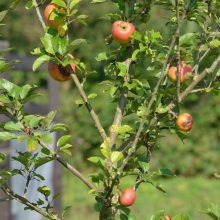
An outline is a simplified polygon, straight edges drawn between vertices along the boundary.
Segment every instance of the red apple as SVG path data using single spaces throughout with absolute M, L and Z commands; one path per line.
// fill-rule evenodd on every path
M 56 80 L 62 82 L 72 79 L 71 78 L 70 72 L 67 69 L 67 67 L 65 67 L 52 61 L 51 60 L 48 64 L 48 71 L 51 77 Z M 76 70 L 76 68 L 75 64 L 71 64 L 70 66 L 71 66 L 73 72 L 77 71 Z M 66 56 L 70 56 L 68 57 L 73 58 L 73 55 L 69 54 Z
M 131 35 L 135 32 L 135 26 L 131 23 L 124 21 L 115 21 L 112 26 L 112 37 L 117 41 L 123 43 L 129 42 L 130 40 Z
M 192 66 L 188 64 L 187 65 L 183 62 L 185 61 L 181 61 L 179 65 L 180 75 L 180 80 L 181 82 L 185 81 L 188 77 L 188 76 L 192 74 Z M 177 67 L 173 66 L 171 66 L 168 71 L 168 76 L 172 81 L 176 81 L 177 79 Z
M 60 14 L 61 13 L 65 14 L 64 9 L 53 3 L 51 3 L 47 5 L 44 11 L 44 18 L 47 25 L 52 27 L 54 28 L 58 28 L 62 22 L 62 19 L 55 19 L 55 20 L 51 18 L 51 14 L 54 10 L 58 10 Z
M 131 206 L 134 202 L 136 198 L 136 193 L 134 189 L 132 188 L 127 188 L 122 192 L 121 193 L 119 199 L 121 205 L 126 206 Z
M 181 114 L 177 117 L 176 122 L 177 127 L 181 130 L 186 132 L 191 130 L 192 128 L 193 123 L 193 119 L 191 115 L 188 113 L 184 113 L 182 114 Z

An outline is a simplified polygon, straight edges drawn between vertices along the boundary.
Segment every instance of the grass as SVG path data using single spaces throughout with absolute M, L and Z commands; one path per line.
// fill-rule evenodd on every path
M 163 186 L 167 192 L 167 194 L 162 193 L 149 184 L 142 184 L 137 192 L 137 199 L 131 209 L 134 215 L 136 220 L 150 220 L 151 215 L 162 209 L 167 213 L 173 216 L 177 214 L 182 213 L 189 215 L 191 220 L 208 220 L 210 218 L 202 213 L 203 209 L 208 207 L 212 203 L 220 204 L 220 191 L 219 189 L 220 181 L 215 179 L 206 179 L 201 177 L 189 178 L 177 177 L 170 179 L 163 179 L 159 181 Z M 77 179 L 65 171 L 63 178 L 63 204 L 72 206 L 66 218 L 68 220 L 98 220 L 98 214 L 94 209 L 94 202 L 93 196 L 88 194 L 87 188 Z M 122 188 L 133 184 L 133 179 L 126 178 L 122 184 Z

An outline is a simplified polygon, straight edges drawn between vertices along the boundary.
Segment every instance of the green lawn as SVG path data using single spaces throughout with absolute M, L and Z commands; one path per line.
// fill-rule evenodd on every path
M 200 211 L 210 205 L 211 202 L 220 204 L 220 181 L 213 179 L 206 179 L 198 177 L 194 178 L 187 178 L 177 177 L 172 179 L 164 179 L 159 181 L 167 191 L 166 195 L 157 190 L 149 184 L 142 184 L 137 193 L 137 198 L 132 210 L 137 220 L 149 220 L 151 215 L 159 210 L 163 209 L 164 210 L 171 215 L 175 215 L 179 213 L 184 213 L 190 216 L 192 220 L 205 220 L 211 219 L 205 215 Z M 93 205 L 94 203 L 93 196 L 88 194 L 88 191 L 86 187 L 74 177 L 70 174 L 65 172 L 63 179 L 63 204 L 73 206 L 66 219 L 68 220 L 98 220 L 98 214 L 94 210 Z M 126 179 L 123 183 L 124 187 L 129 186 L 133 183 L 133 179 Z

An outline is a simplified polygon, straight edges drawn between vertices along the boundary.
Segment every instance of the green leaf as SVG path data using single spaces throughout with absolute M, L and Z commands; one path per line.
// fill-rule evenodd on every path
M 70 144 L 65 144 L 64 146 L 60 147 L 60 151 L 64 151 L 72 147 L 72 145 Z
M 36 169 L 49 162 L 53 160 L 53 158 L 51 157 L 39 157 L 34 160 L 35 167 Z
M 0 102 L 6 103 L 10 103 L 11 102 L 9 98 L 8 97 L 8 96 L 1 94 L 0 95 Z
M 31 9 L 34 5 L 33 6 L 33 2 L 34 1 L 31 0 L 27 1 L 27 3 L 25 5 L 26 10 L 27 9 Z
M 42 140 L 43 141 L 47 144 L 51 144 L 53 141 L 53 139 L 51 135 L 49 134 L 42 134 L 40 137 Z
M 5 154 L 1 153 L 0 154 L 0 163 L 4 161 L 6 156 Z
M 13 131 L 21 131 L 23 127 L 21 123 L 17 122 L 17 123 L 10 121 L 6 123 L 5 123 L 4 127 L 6 130 Z
M 220 47 L 220 40 L 217 39 L 213 39 L 209 44 L 211 48 L 216 48 Z
M 68 131 L 68 126 L 64 124 L 60 123 L 56 123 L 58 124 L 53 125 L 50 130 L 50 132 L 63 131 L 65 132 Z
M 77 16 L 76 19 L 78 22 L 84 25 L 87 25 L 86 20 L 88 17 L 87 15 L 82 15 L 84 14 Z
M 69 135 L 65 135 L 60 138 L 59 139 L 57 142 L 57 146 L 60 147 L 64 146 L 70 139 L 72 137 Z
M 97 95 L 96 93 L 92 93 L 88 95 L 88 99 L 93 99 L 98 96 Z
M 169 109 L 169 106 L 165 106 L 165 107 L 161 105 L 161 103 L 157 106 L 156 111 L 157 113 L 162 114 L 163 114 L 169 111 L 170 107 Z
M 30 91 L 33 87 L 29 85 L 24 85 L 21 89 L 20 94 L 19 94 L 21 99 L 25 99 Z
M 47 155 L 48 156 L 52 154 L 52 153 L 49 149 L 45 148 L 43 148 L 42 147 L 41 152 L 43 155 Z
M 137 55 L 138 55 L 140 51 L 141 50 L 137 49 L 132 53 L 132 59 L 133 61 L 137 60 Z
M 45 179 L 42 175 L 35 173 L 34 172 L 34 176 L 38 178 L 39 180 L 44 181 Z
M 94 58 L 98 61 L 108 60 L 108 58 L 106 52 L 101 52 L 103 53 L 100 53 Z
M 33 67 L 33 71 L 36 71 L 38 67 L 39 68 L 44 62 L 48 62 L 51 58 L 51 57 L 47 55 L 43 55 L 39 57 L 34 61 L 33 65 L 32 69 Z
M 67 149 L 63 149 L 62 152 L 70 156 L 72 156 L 72 152 L 71 151 Z
M 0 140 L 3 141 L 7 141 L 12 139 L 16 139 L 17 136 L 15 134 L 7 132 L 0 132 Z
M 51 195 L 51 191 L 49 187 L 47 186 L 43 186 L 41 187 L 40 187 L 36 190 L 39 190 L 37 191 L 43 194 L 46 198 L 49 197 L 50 193 Z
M 18 86 L 4 79 L 0 79 L 0 87 L 5 89 L 8 93 L 8 96 L 15 98 L 18 98 L 20 93 L 21 88 Z
M 69 211 L 70 213 L 70 209 L 73 207 L 71 206 L 67 206 L 63 209 L 62 213 L 62 217 L 64 217 Z
M 41 121 L 43 118 L 42 116 L 34 115 L 26 115 L 23 120 L 24 120 L 24 122 L 28 125 L 29 125 L 30 128 L 34 128 L 39 126 Z
M 3 19 L 4 19 L 8 12 L 8 10 L 3 10 L 5 11 L 1 11 L 0 14 L 0 21 L 1 23 Z
M 119 161 L 124 158 L 124 156 L 122 152 L 117 151 L 113 151 L 111 155 L 111 160 L 114 164 L 115 163 Z
M 152 216 L 151 216 L 150 220 L 160 220 L 164 219 L 164 214 L 165 216 L 164 210 L 162 210 L 158 212 Z
M 113 99 L 115 97 L 117 90 L 118 92 L 118 87 L 114 86 L 113 85 L 110 89 L 110 95 Z
M 55 55 L 56 50 L 54 50 L 54 47 L 57 47 L 57 42 L 53 41 L 55 42 L 52 42 L 52 36 L 48 34 L 45 34 L 44 37 L 41 38 L 41 41 L 46 51 L 47 52 L 53 55 Z
M 212 219 L 217 220 L 219 220 L 220 218 L 220 208 L 219 206 L 215 204 L 211 204 L 205 211 L 204 209 L 205 214 L 209 215 Z
M 37 139 L 33 136 L 28 136 L 27 141 L 27 150 L 30 152 L 32 152 L 38 149 L 39 144 Z
M 158 175 L 167 176 L 175 176 L 175 175 L 171 170 L 163 168 L 164 169 L 160 169 L 158 172 Z
M 52 3 L 58 4 L 56 5 L 63 7 L 64 8 L 68 7 L 67 6 L 64 0 L 52 0 Z
M 198 33 L 187 33 L 183 35 L 180 37 L 180 44 L 181 46 L 192 45 L 196 45 L 195 43 L 198 38 Z
M 41 122 L 42 122 L 43 127 L 47 129 L 51 124 L 53 121 L 57 113 L 57 111 L 53 111 L 49 112 L 45 118 L 43 118 Z
M 82 0 L 71 0 L 70 5 L 70 10 L 74 10 L 72 9 Z
M 138 155 L 137 157 L 137 161 L 139 165 L 145 173 L 149 171 L 150 165 L 148 161 L 147 160 L 146 156 L 142 155 Z
M 117 67 L 120 71 L 118 75 L 119 76 L 120 76 L 124 77 L 127 73 L 127 65 L 125 63 L 121 62 L 117 62 L 116 65 Z
M 81 99 L 77 99 L 76 101 L 75 99 L 75 104 L 79 106 L 84 105 L 84 101 Z
M 37 202 L 38 206 L 40 206 L 44 204 L 44 201 L 40 199 L 38 199 Z
M 127 133 L 131 133 L 133 129 L 131 126 L 127 125 L 123 125 L 118 127 L 119 126 L 113 125 L 112 124 L 112 129 L 120 135 L 123 135 Z
M 137 115 L 140 117 L 147 116 L 149 113 L 150 112 L 146 106 L 140 106 L 137 111 Z
M 84 44 L 87 44 L 87 41 L 84 39 L 79 39 L 81 38 L 77 39 L 71 42 L 68 48 L 69 51 L 71 51 L 75 50 L 79 48 Z
M 102 153 L 104 157 L 109 159 L 111 156 L 111 152 L 109 144 L 109 139 L 107 139 L 101 144 L 100 148 L 101 152 Z
M 95 164 L 99 163 L 101 159 L 102 160 L 103 159 L 97 156 L 92 156 L 94 157 L 89 157 L 87 160 Z
M 172 219 L 175 220 L 189 220 L 189 217 L 185 215 L 184 215 L 181 214 L 176 216 Z

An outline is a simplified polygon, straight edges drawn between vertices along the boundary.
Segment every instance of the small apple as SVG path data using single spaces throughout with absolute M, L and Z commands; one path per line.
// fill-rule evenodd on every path
M 176 124 L 179 129 L 186 132 L 191 130 L 192 128 L 193 123 L 193 119 L 191 115 L 188 113 L 183 113 L 179 115 L 176 120 Z
M 62 82 L 72 79 L 71 78 L 70 72 L 67 69 L 67 67 L 65 67 L 52 61 L 51 60 L 48 64 L 48 71 L 51 77 L 56 80 Z M 75 64 L 71 64 L 70 66 L 71 66 L 73 72 L 77 71 L 76 70 L 76 68 Z M 73 58 L 73 55 L 69 54 L 66 56 L 70 56 L 68 57 Z
M 186 65 L 184 62 L 185 61 L 181 61 L 179 65 L 180 75 L 180 82 L 184 82 L 183 81 L 187 80 L 188 76 L 192 74 L 192 66 L 189 64 Z M 168 76 L 172 81 L 176 81 L 177 79 L 177 67 L 173 66 L 171 66 L 168 71 Z
M 124 43 L 126 43 L 130 41 L 131 34 L 132 35 L 135 31 L 135 26 L 131 23 L 124 21 L 115 21 L 112 26 L 112 35 L 113 39 L 114 39 L 119 42 Z
M 171 217 L 169 215 L 165 215 L 165 220 L 171 220 Z
M 60 13 L 65 14 L 65 13 L 64 9 L 53 3 L 49 3 L 46 7 L 44 11 L 44 18 L 47 25 L 54 28 L 58 28 L 62 22 L 62 19 L 53 19 L 52 20 L 51 15 L 54 10 L 56 10 Z
M 126 188 L 125 190 L 121 192 L 119 199 L 121 205 L 124 206 L 131 206 L 134 202 L 136 198 L 136 193 L 134 189 L 132 188 Z

